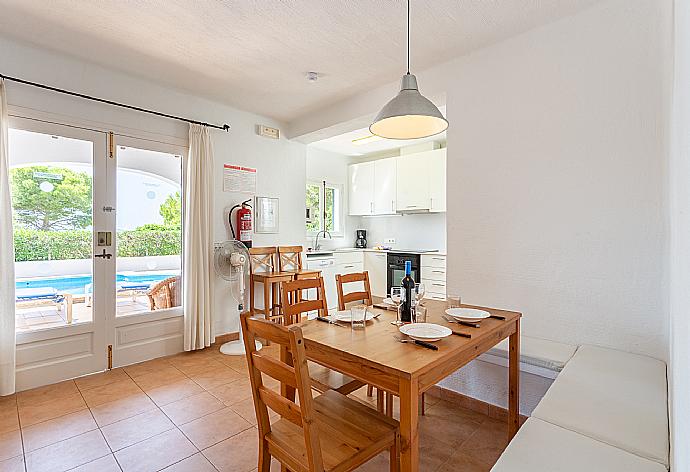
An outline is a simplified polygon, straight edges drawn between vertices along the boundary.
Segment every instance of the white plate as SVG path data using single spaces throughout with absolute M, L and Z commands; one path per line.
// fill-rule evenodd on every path
M 490 317 L 490 313 L 482 310 L 469 308 L 450 308 L 445 311 L 445 313 L 460 321 L 475 322 L 479 322 L 482 320 Z
M 399 327 L 399 331 L 413 339 L 430 342 L 437 341 L 452 334 L 452 330 L 444 326 L 431 323 L 411 323 Z
M 332 320 L 350 323 L 352 321 L 351 310 L 344 310 L 340 311 L 329 312 L 329 316 Z M 374 316 L 373 312 L 367 309 L 366 316 L 366 321 L 372 320 Z

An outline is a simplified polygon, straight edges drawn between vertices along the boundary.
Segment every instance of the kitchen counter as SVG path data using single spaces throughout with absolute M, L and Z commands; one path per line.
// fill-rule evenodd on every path
M 306 251 L 307 255 L 321 256 L 329 254 L 347 252 L 383 252 L 419 254 L 425 254 L 446 255 L 445 251 L 436 250 L 432 251 L 399 250 L 394 248 L 389 250 L 384 250 L 369 248 L 359 249 L 361 248 L 338 248 L 329 250 L 325 249 L 321 249 L 318 251 Z

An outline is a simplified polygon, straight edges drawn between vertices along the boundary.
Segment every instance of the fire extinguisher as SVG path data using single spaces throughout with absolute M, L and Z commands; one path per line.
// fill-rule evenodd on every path
M 248 248 L 252 248 L 252 241 L 251 237 L 252 229 L 252 212 L 250 203 L 252 199 L 248 199 L 239 205 L 235 205 L 230 211 L 229 218 L 230 227 L 233 235 L 233 238 L 243 243 Z M 237 233 L 233 226 L 232 216 L 234 209 L 237 209 L 235 220 L 235 226 L 237 229 Z

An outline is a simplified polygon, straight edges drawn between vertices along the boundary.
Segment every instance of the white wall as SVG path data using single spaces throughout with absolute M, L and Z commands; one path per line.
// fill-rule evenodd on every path
M 690 284 L 690 2 L 683 0 L 675 0 L 675 59 L 674 102 L 670 165 L 669 169 L 670 181 L 670 362 L 669 372 L 671 404 L 671 429 L 672 441 L 671 462 L 672 470 L 681 471 L 690 470 L 690 450 L 687 446 L 690 442 L 690 292 L 688 288 Z
M 448 180 L 457 184 L 448 186 L 449 287 L 458 288 L 468 302 L 516 309 L 523 312 L 523 333 L 574 344 L 591 343 L 667 358 L 667 340 L 665 186 L 666 135 L 672 11 L 670 1 L 642 0 L 614 0 L 464 57 L 458 64 L 448 94 Z
M 320 237 L 319 244 L 326 248 L 354 247 L 355 230 L 360 228 L 359 223 L 360 218 L 348 216 L 348 166 L 351 160 L 347 156 L 307 146 L 306 157 L 306 176 L 307 180 L 319 182 L 325 180 L 330 183 L 343 185 L 343 205 L 342 210 L 344 214 L 343 222 L 344 226 L 343 236 L 324 240 L 322 245 Z M 314 239 L 310 237 L 305 240 L 304 246 L 309 247 L 313 245 Z M 304 215 L 304 209 L 301 214 Z
M 3 74 L 18 77 L 96 96 L 212 123 L 228 123 L 233 127 L 229 133 L 212 131 L 217 173 L 215 179 L 215 204 L 216 222 L 214 232 L 217 241 L 229 239 L 223 211 L 246 197 L 222 192 L 222 163 L 233 163 L 258 168 L 258 195 L 280 197 L 280 235 L 255 235 L 254 244 L 259 245 L 292 244 L 301 242 L 304 238 L 304 220 L 294 215 L 304 215 L 305 146 L 285 139 L 275 140 L 260 137 L 255 134 L 255 125 L 261 123 L 281 128 L 285 125 L 267 118 L 245 112 L 144 80 L 69 57 L 0 38 L 0 62 Z M 82 122 L 108 129 L 128 130 L 132 134 L 154 133 L 155 138 L 163 141 L 186 142 L 188 129 L 186 124 L 53 93 L 10 82 L 7 87 L 8 102 L 15 112 L 27 112 L 20 107 L 61 115 L 65 122 Z M 226 283 L 217 280 L 215 305 L 216 311 L 215 334 L 238 331 L 238 314 Z

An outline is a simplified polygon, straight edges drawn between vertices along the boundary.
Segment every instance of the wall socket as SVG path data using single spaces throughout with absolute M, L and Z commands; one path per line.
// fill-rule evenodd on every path
M 394 244 L 396 243 L 396 239 L 394 238 L 385 238 L 384 240 L 384 244 Z

